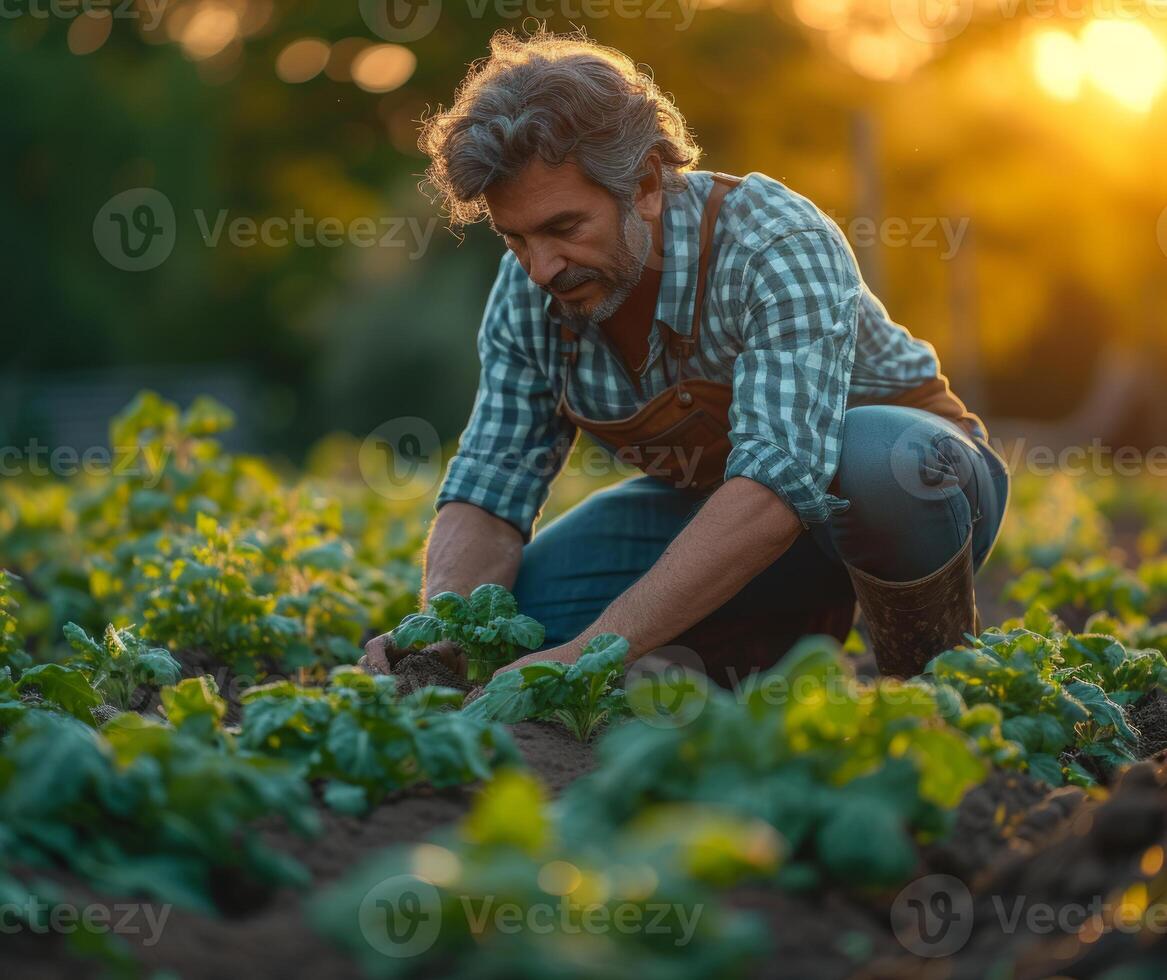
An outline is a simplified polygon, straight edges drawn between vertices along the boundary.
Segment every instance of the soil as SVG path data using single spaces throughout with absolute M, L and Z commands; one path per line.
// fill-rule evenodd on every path
M 470 691 L 473 685 L 462 676 L 451 670 L 435 657 L 421 651 L 404 657 L 394 666 L 393 673 L 397 680 L 397 689 L 399 694 L 404 695 L 427 686 L 448 687 L 463 691 Z
M 1151 897 L 1167 900 L 1167 876 L 1162 869 L 1167 840 L 1167 750 L 1121 774 L 1108 798 L 1072 787 L 1052 789 L 1022 775 L 997 772 L 966 796 L 955 814 L 955 830 L 947 841 L 921 847 L 918 876 L 927 882 L 956 880 L 969 896 L 955 923 L 954 945 L 938 958 L 904 927 L 904 909 L 895 892 L 858 895 L 837 887 L 800 897 L 757 886 L 735 888 L 726 898 L 736 908 L 753 910 L 766 924 L 775 949 L 750 975 L 754 978 L 893 980 L 969 980 L 995 974 L 1025 980 L 1048 976 L 1093 977 L 1117 965 L 1167 957 L 1167 918 L 1158 932 L 1137 934 L 1118 928 L 1080 930 L 1085 915 L 1117 899 L 1133 882 L 1146 881 Z M 172 908 L 157 945 L 145 946 L 142 937 L 127 937 L 145 967 L 173 970 L 185 980 L 240 975 L 275 980 L 324 977 L 356 980 L 360 975 L 351 961 L 319 938 L 306 921 L 302 893 L 281 889 L 252 911 L 221 919 Z M 390 797 L 363 819 L 322 810 L 323 834 L 306 841 L 273 824 L 262 828 L 266 842 L 296 857 L 308 868 L 317 887 L 330 884 L 389 844 L 423 840 L 437 827 L 459 819 L 469 808 L 475 787 L 438 790 L 424 786 Z M 529 722 L 511 727 L 512 734 L 526 761 L 555 794 L 594 766 L 593 751 L 555 725 Z M 62 976 L 89 978 L 98 972 L 71 960 L 59 937 L 5 936 L 3 976 L 15 980 Z M 1132 721 L 1143 731 L 1142 748 L 1162 747 L 1167 735 L 1167 697 L 1157 693 L 1129 708 Z M 432 658 L 420 654 L 404 658 L 397 672 L 410 683 L 440 683 L 467 687 Z M 69 875 L 57 875 L 76 904 L 117 899 L 92 894 Z M 1071 928 L 1057 928 L 1059 915 Z

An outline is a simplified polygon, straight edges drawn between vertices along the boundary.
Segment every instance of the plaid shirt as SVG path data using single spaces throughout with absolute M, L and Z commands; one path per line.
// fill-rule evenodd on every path
M 837 224 L 809 200 L 762 173 L 752 172 L 726 194 L 714 233 L 699 348 L 686 365 L 686 374 L 732 385 L 730 452 L 724 477 L 745 476 L 770 488 L 795 511 L 805 528 L 850 505 L 827 491 L 839 463 L 845 409 L 886 399 L 939 375 L 935 349 L 890 319 L 885 308 L 863 282 L 853 251 Z M 435 509 L 452 500 L 470 502 L 515 525 L 526 541 L 577 435 L 574 425 L 555 412 L 563 377 L 559 328 L 550 297 L 530 280 L 512 251 L 503 255 L 478 334 L 480 381 L 472 413 L 437 495 Z M 666 194 L 662 218 L 666 254 L 639 396 L 620 358 L 593 324 L 580 334 L 578 356 L 567 398 L 576 413 L 598 420 L 625 418 L 675 380 L 677 373 L 659 327 L 688 334 L 692 324 L 702 207 L 714 181 L 708 171 L 687 172 L 687 190 Z

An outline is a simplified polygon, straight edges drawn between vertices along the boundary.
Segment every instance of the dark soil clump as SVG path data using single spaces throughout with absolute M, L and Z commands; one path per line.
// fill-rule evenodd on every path
M 393 669 L 393 674 L 397 680 L 397 690 L 400 695 L 405 695 L 429 686 L 446 687 L 468 692 L 473 685 L 464 677 L 451 670 L 436 657 L 423 651 L 407 655 L 397 662 Z
M 1156 688 L 1127 709 L 1128 722 L 1139 732 L 1137 755 L 1140 759 L 1150 758 L 1167 748 L 1167 696 L 1162 689 Z

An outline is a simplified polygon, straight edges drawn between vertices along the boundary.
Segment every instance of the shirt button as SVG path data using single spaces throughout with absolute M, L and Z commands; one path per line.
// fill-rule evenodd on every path
M 688 407 L 692 402 L 692 394 L 686 391 L 683 391 L 678 394 L 678 399 L 681 404 Z

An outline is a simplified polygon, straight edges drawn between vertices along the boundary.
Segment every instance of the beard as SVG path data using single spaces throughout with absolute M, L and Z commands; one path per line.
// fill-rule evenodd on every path
M 622 209 L 621 230 L 611 269 L 607 272 L 582 266 L 562 274 L 553 282 L 554 289 L 565 292 L 586 281 L 597 280 L 604 289 L 600 298 L 590 310 L 581 303 L 566 302 L 556 298 L 555 302 L 563 320 L 577 331 L 589 326 L 597 325 L 611 317 L 630 295 L 642 277 L 652 244 L 651 228 L 630 205 Z

